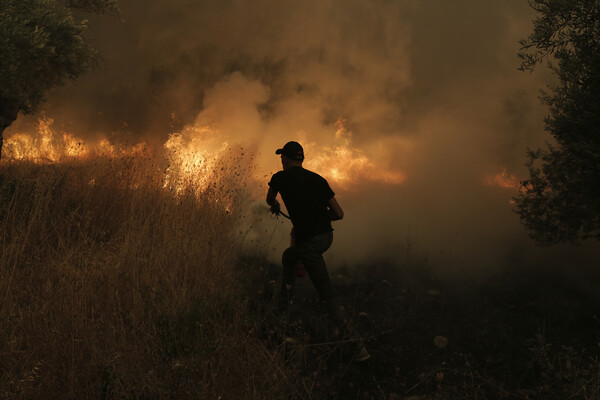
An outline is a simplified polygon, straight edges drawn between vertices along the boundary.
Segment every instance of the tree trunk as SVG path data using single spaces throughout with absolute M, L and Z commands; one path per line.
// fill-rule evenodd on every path
M 3 143 L 3 132 L 5 128 L 0 128 L 0 159 L 1 159 Z
M 10 99 L 0 98 L 0 159 L 2 154 L 3 134 L 4 130 L 12 124 L 16 120 L 18 113 L 19 109 L 18 102 Z

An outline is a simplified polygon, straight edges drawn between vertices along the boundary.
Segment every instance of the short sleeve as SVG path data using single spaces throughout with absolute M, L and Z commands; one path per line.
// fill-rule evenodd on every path
M 322 191 L 324 200 L 327 201 L 328 201 L 334 197 L 335 195 L 334 191 L 333 191 L 328 183 L 324 178 L 323 180 Z
M 271 179 L 268 184 L 270 188 L 274 190 L 277 194 L 280 190 L 280 186 L 281 182 L 280 175 L 278 172 L 271 177 Z

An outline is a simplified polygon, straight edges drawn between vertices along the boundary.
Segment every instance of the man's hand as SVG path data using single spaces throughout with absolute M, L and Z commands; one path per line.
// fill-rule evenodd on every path
M 270 207 L 269 211 L 274 214 L 279 214 L 280 210 L 280 205 L 276 198 L 277 194 L 273 189 L 269 188 L 267 195 L 266 200 L 267 203 Z
M 271 213 L 275 214 L 279 214 L 281 210 L 280 209 L 280 205 L 278 201 L 276 199 L 273 204 L 271 206 L 269 210 Z

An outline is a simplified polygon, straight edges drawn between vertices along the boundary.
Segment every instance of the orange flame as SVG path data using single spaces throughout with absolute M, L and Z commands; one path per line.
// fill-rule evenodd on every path
M 165 174 L 165 186 L 172 186 L 178 192 L 192 185 L 201 191 L 205 189 L 210 182 L 210 176 L 214 169 L 220 155 L 228 146 L 228 142 L 223 142 L 217 146 L 210 146 L 210 138 L 215 135 L 215 130 L 208 126 L 189 127 L 185 131 L 170 134 L 168 139 L 163 146 L 168 152 L 167 156 L 169 164 Z
M 21 160 L 27 160 L 40 163 L 47 162 L 53 163 L 73 159 L 83 159 L 94 156 L 111 158 L 129 156 L 142 156 L 147 152 L 146 145 L 142 142 L 130 147 L 124 146 L 118 146 L 109 142 L 107 138 L 101 139 L 96 142 L 88 143 L 72 134 L 65 132 L 61 134 L 56 133 L 52 128 L 54 120 L 45 116 L 38 120 L 36 132 L 34 134 L 16 133 L 9 136 L 4 140 L 3 155 L 6 159 Z
M 346 120 L 340 118 L 336 123 L 335 141 L 335 145 L 322 147 L 310 142 L 307 146 L 312 156 L 306 163 L 308 168 L 323 171 L 322 174 L 336 183 L 336 185 L 349 191 L 353 185 L 360 181 L 372 181 L 396 185 L 404 183 L 407 178 L 403 173 L 382 168 L 367 156 L 364 151 L 351 146 L 352 132 L 345 127 Z
M 497 173 L 496 175 L 487 177 L 484 181 L 486 185 L 491 186 L 499 187 L 505 189 L 520 189 L 520 183 L 519 179 L 515 177 L 516 176 L 507 172 L 506 168 L 502 168 L 501 172 Z
M 164 186 L 173 189 L 175 193 L 180 193 L 187 188 L 193 187 L 202 192 L 210 184 L 221 157 L 229 147 L 229 143 L 217 127 L 208 125 L 191 124 L 179 132 L 171 133 L 163 146 L 166 151 L 166 160 L 168 164 L 164 176 Z M 3 155 L 5 159 L 26 160 L 41 163 L 50 163 L 94 157 L 110 158 L 147 155 L 146 145 L 142 142 L 128 147 L 115 144 L 105 138 L 92 142 L 87 142 L 70 133 L 57 133 L 52 127 L 54 120 L 45 116 L 38 121 L 36 132 L 32 134 L 16 133 L 6 137 Z M 352 146 L 352 132 L 346 128 L 344 119 L 339 119 L 336 124 L 335 136 L 333 145 L 323 146 L 308 142 L 305 146 L 311 154 L 306 163 L 307 168 L 315 170 L 334 182 L 337 187 L 349 190 L 359 182 L 372 181 L 395 185 L 403 183 L 407 178 L 403 173 L 383 168 L 368 156 L 364 151 Z M 264 179 L 263 173 L 255 170 L 257 179 Z

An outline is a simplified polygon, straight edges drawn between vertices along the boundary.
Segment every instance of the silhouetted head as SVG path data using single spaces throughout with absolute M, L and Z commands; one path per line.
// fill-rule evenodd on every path
M 302 147 L 299 143 L 294 141 L 290 141 L 283 146 L 283 148 L 276 150 L 276 154 L 280 154 L 282 162 L 283 169 L 295 166 L 301 166 L 304 159 L 304 152 Z

